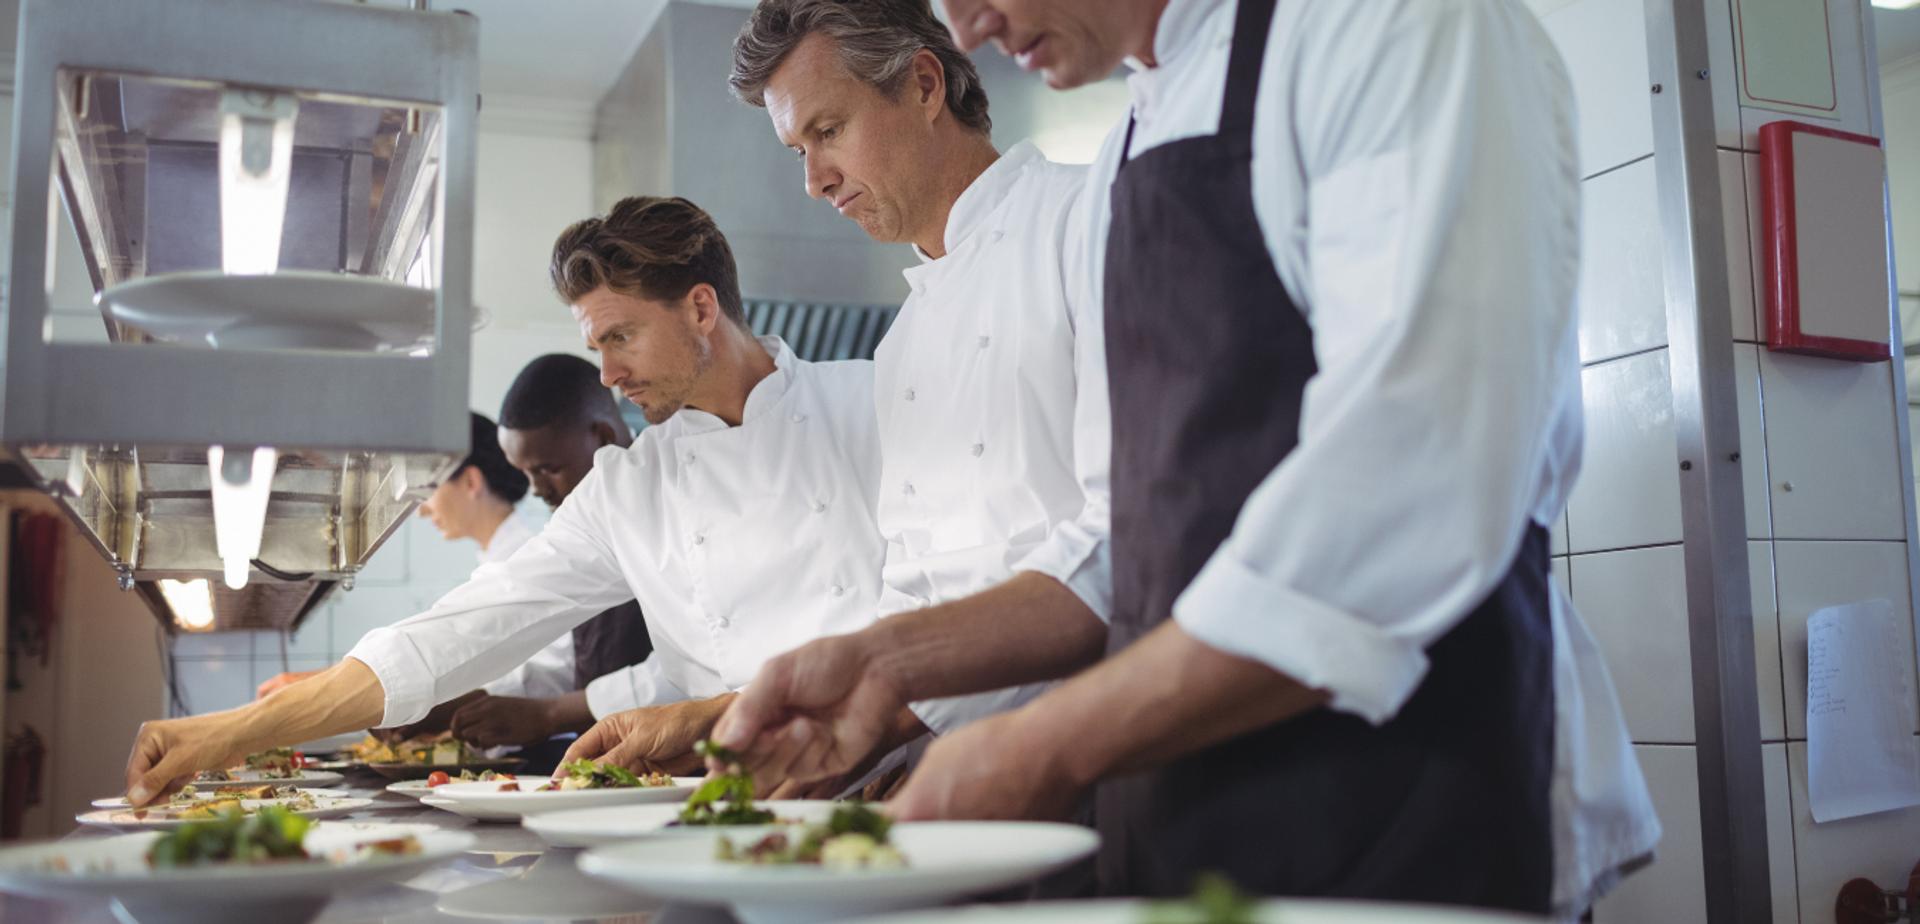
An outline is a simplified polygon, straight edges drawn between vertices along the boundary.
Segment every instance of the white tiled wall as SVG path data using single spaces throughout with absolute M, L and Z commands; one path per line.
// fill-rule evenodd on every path
M 1643 4 L 1637 0 L 1531 0 L 1570 65 L 1579 105 L 1586 214 L 1579 322 L 1587 437 L 1583 469 L 1556 541 L 1555 569 L 1595 633 L 1619 682 L 1625 712 L 1667 833 L 1654 866 L 1632 877 L 1595 912 L 1601 922 L 1704 920 L 1698 786 L 1694 759 L 1685 585 L 1664 287 Z M 1911 614 L 1901 460 L 1890 366 L 1857 366 L 1771 353 L 1765 349 L 1756 131 L 1761 123 L 1794 116 L 1741 106 L 1735 25 L 1741 0 L 1710 0 L 1706 3 L 1731 301 L 1754 631 L 1774 920 L 1825 922 L 1838 884 L 1854 875 L 1874 875 L 1886 885 L 1899 884 L 1920 854 L 1920 810 L 1814 826 L 1805 808 L 1805 621 L 1813 610 L 1838 603 L 1884 597 Z M 1829 0 L 1841 109 L 1824 124 L 1864 133 L 1871 122 L 1858 35 L 1865 0 Z

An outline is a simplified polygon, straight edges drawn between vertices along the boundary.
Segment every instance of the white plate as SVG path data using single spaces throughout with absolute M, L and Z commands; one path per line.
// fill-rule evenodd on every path
M 320 823 L 310 829 L 306 842 L 309 852 L 318 855 L 355 844 L 412 834 L 420 840 L 424 851 L 416 856 L 380 857 L 342 867 L 322 861 L 216 866 L 157 871 L 146 866 L 145 853 L 159 832 L 145 832 L 112 837 L 72 839 L 0 849 L 0 891 L 56 900 L 112 896 L 129 917 L 146 924 L 199 921 L 243 921 L 296 920 L 318 911 L 335 893 L 380 882 L 408 880 L 423 869 L 456 856 L 474 842 L 471 834 L 415 825 Z M 64 864 L 64 870 L 49 867 L 54 863 Z
M 129 809 L 130 805 L 124 796 L 120 796 L 92 800 L 91 806 L 98 809 Z M 317 799 L 334 799 L 347 798 L 351 795 L 346 790 L 330 789 L 316 789 L 303 787 L 297 791 L 310 793 Z M 218 792 L 210 790 L 198 790 L 195 797 L 202 801 L 209 801 L 223 797 Z M 210 787 L 220 785 L 239 785 L 237 784 L 196 784 L 201 787 Z
M 1500 912 L 1342 900 L 1285 900 L 1261 902 L 1250 919 L 1257 924 L 1526 924 L 1544 919 Z M 1097 902 L 1046 902 L 1027 905 L 998 905 L 932 910 L 862 919 L 861 924 L 1139 924 L 1150 920 L 1151 903 L 1139 901 L 1101 901 Z
M 1094 853 L 1100 842 L 1094 831 L 1074 825 L 1030 822 L 930 822 L 898 824 L 890 837 L 909 865 L 900 869 L 832 870 L 814 866 L 765 866 L 717 861 L 710 850 L 696 849 L 684 838 L 645 840 L 594 848 L 580 857 L 580 868 L 586 873 L 644 893 L 693 902 L 730 904 L 744 924 L 791 924 L 842 920 L 860 915 L 924 907 L 1041 878 Z
M 433 792 L 433 788 L 428 786 L 426 780 L 403 780 L 394 782 L 385 787 L 385 791 L 415 799 L 419 799 Z
M 697 826 L 691 827 L 671 826 L 682 810 L 681 803 L 628 805 L 605 808 L 572 809 L 528 815 L 522 823 L 555 847 L 584 848 L 644 838 L 709 838 L 723 832 L 738 841 L 756 839 L 772 829 L 771 825 L 717 827 Z M 830 815 L 835 803 L 830 801 L 795 801 L 759 801 L 758 807 L 773 810 L 779 818 L 808 822 L 823 821 Z
M 111 317 L 165 340 L 240 348 L 401 349 L 431 342 L 435 311 L 435 292 L 371 277 L 308 271 L 283 271 L 270 275 L 230 276 L 216 270 L 169 273 L 135 279 L 106 288 L 97 298 Z
M 474 806 L 430 794 L 420 797 L 420 803 L 427 806 L 437 808 L 465 817 L 488 822 L 517 822 L 521 820 L 521 814 L 485 810 Z
M 481 781 L 448 783 L 434 790 L 434 797 L 483 810 L 519 816 L 539 812 L 579 808 L 651 803 L 681 803 L 696 790 L 702 781 L 698 778 L 676 777 L 673 785 L 665 786 L 569 790 L 535 791 L 534 787 L 548 784 L 546 779 L 531 777 L 513 781 Z M 507 783 L 519 783 L 520 791 L 500 791 Z
M 76 821 L 84 825 L 125 829 L 160 829 L 178 827 L 199 819 L 183 819 L 157 809 L 102 809 L 76 815 Z M 373 806 L 372 800 L 361 798 L 326 798 L 318 801 L 314 808 L 293 810 L 295 814 L 311 818 L 336 817 Z M 241 800 L 243 808 L 250 809 L 283 804 L 285 800 Z
M 229 781 L 194 781 L 198 784 L 203 783 L 217 784 L 221 782 L 250 783 L 268 783 L 276 785 L 285 785 L 296 784 L 307 787 L 329 786 L 341 782 L 346 778 L 340 773 L 331 771 L 302 769 L 290 777 L 269 777 L 257 770 L 229 770 L 229 774 L 233 779 Z

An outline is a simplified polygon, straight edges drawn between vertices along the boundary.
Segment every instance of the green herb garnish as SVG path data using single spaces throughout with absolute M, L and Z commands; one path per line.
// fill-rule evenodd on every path
M 161 836 L 149 848 L 147 859 L 153 868 L 171 868 L 228 862 L 248 863 L 308 857 L 301 843 L 311 821 L 280 807 L 270 805 L 249 816 L 235 809 L 216 819 L 185 824 Z
M 1198 876 L 1194 893 L 1187 900 L 1176 902 L 1157 902 L 1149 905 L 1146 924 L 1257 924 L 1254 900 L 1238 890 L 1229 878 L 1217 872 L 1209 872 Z
M 725 762 L 728 771 L 710 775 L 686 802 L 675 825 L 682 826 L 743 825 L 772 823 L 776 819 L 775 812 L 754 807 L 755 790 L 752 778 L 741 769 L 737 756 L 729 749 L 704 740 L 695 744 L 696 754 Z

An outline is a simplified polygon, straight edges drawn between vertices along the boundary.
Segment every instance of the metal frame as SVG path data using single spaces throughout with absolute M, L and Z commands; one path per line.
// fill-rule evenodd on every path
M 1726 0 L 1645 0 L 1657 180 L 1663 241 L 1670 365 L 1680 485 L 1707 920 L 1719 924 L 1772 919 L 1763 770 L 1761 752 L 1733 339 L 1705 3 Z
M 204 445 L 215 444 L 460 453 L 466 452 L 474 178 L 477 107 L 477 22 L 469 16 L 322 2 L 261 3 L 256 0 L 184 0 L 130 4 L 120 0 L 23 0 L 21 11 L 22 42 L 16 64 L 14 167 L 12 229 L 12 297 L 0 322 L 5 361 L 0 379 L 0 443 Z M 436 208 L 443 240 L 436 322 L 437 347 L 431 356 L 184 350 L 130 343 L 94 344 L 48 343 L 43 333 L 49 308 L 43 284 L 49 241 L 48 217 L 34 204 L 48 200 L 53 174 L 58 70 L 63 67 L 275 87 L 441 106 L 444 150 Z
M 1898 347 L 1891 370 L 1901 478 L 1910 602 L 1920 603 L 1920 523 L 1916 516 L 1916 491 L 1912 437 L 1908 408 L 1912 406 L 1907 386 L 1905 338 L 1900 303 L 1897 256 L 1894 244 L 1890 189 L 1883 191 L 1888 247 L 1887 255 L 1891 344 Z M 1870 7 L 1862 10 L 1862 38 L 1868 75 L 1867 98 L 1870 134 L 1883 140 L 1885 136 L 1881 91 L 1881 83 L 1874 18 Z M 1916 631 L 1915 665 L 1920 666 L 1920 632 Z M 1914 613 L 1916 629 L 1920 629 L 1920 610 Z

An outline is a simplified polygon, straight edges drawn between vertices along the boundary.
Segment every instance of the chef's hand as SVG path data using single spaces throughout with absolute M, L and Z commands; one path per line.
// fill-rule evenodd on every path
M 741 764 L 753 772 L 757 785 L 770 791 L 772 781 L 795 780 L 802 783 L 831 779 L 858 768 L 887 743 L 907 703 L 897 684 L 877 669 L 865 632 L 819 639 L 766 662 L 751 683 L 739 695 L 713 732 L 716 742 L 738 753 Z M 725 770 L 717 761 L 708 760 L 710 771 Z
M 451 718 L 449 725 L 454 737 L 479 747 L 522 746 L 544 741 L 556 734 L 547 701 L 518 697 L 491 696 L 484 694 L 460 706 Z
M 321 669 L 307 671 L 293 672 L 284 672 L 276 675 L 259 684 L 256 690 L 256 698 L 263 698 L 276 691 L 304 679 L 322 673 Z
M 144 722 L 138 730 L 125 772 L 126 796 L 131 805 L 138 807 L 171 793 L 190 781 L 199 771 L 226 768 L 240 763 L 249 751 L 240 742 L 238 710 L 191 717 Z
M 694 751 L 695 744 L 709 737 L 716 723 L 738 694 L 727 694 L 713 699 L 687 701 L 624 711 L 607 716 L 587 731 L 571 746 L 563 759 L 563 763 L 579 760 L 595 760 L 616 765 L 635 772 L 662 772 L 682 776 L 699 769 L 703 761 Z
M 1071 742 L 1043 739 L 1024 730 L 1022 709 L 979 720 L 935 740 L 896 796 L 887 805 L 888 812 L 899 821 L 958 819 L 1056 820 L 1069 818 L 1083 790 L 1064 770 L 1059 749 L 1071 746 Z
M 482 690 L 473 690 L 437 706 L 418 722 L 396 727 L 372 729 L 371 733 L 377 738 L 388 743 L 397 743 L 425 736 L 433 736 L 449 730 L 453 718 L 463 707 L 489 696 Z

